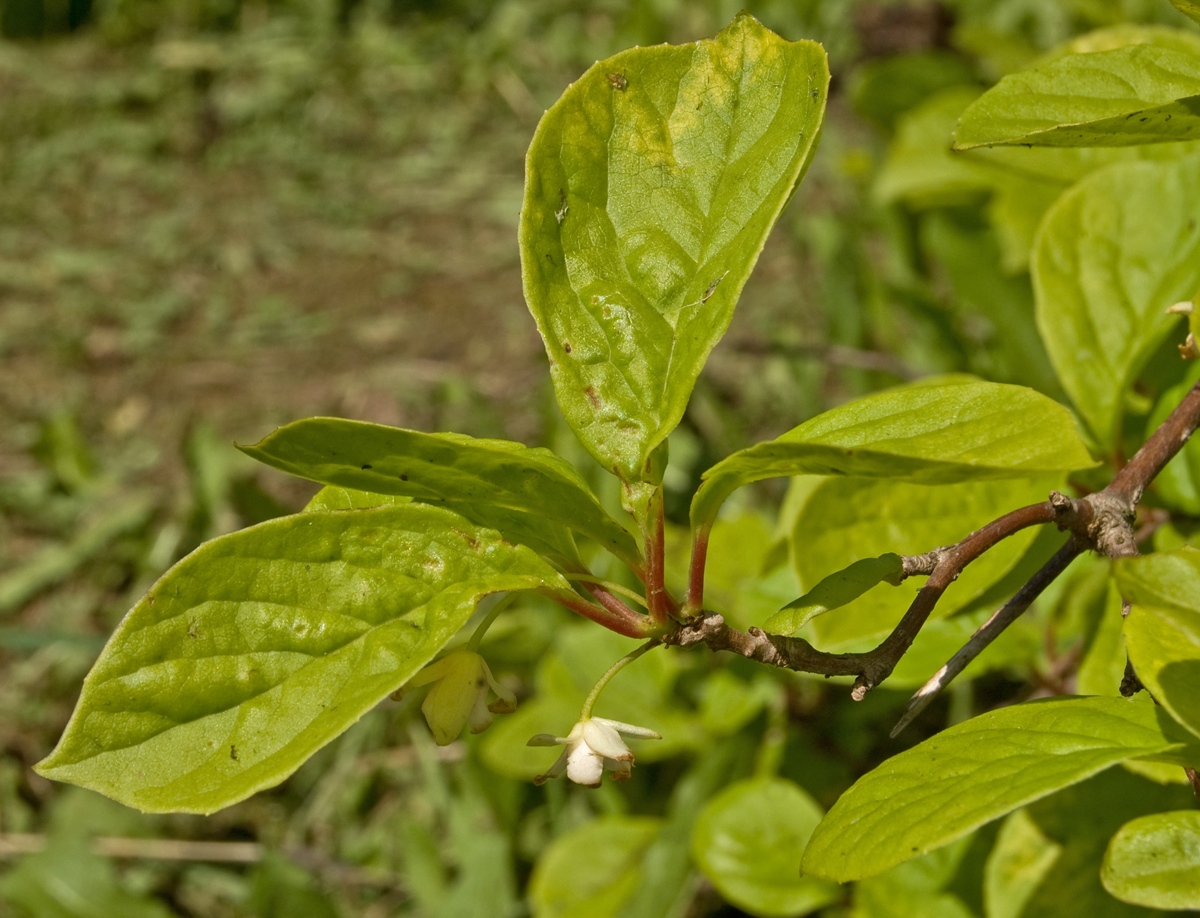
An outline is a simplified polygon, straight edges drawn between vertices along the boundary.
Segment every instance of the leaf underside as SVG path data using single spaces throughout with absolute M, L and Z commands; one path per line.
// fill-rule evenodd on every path
M 125 617 L 85 681 L 80 701 L 55 751 L 37 767 L 44 776 L 94 789 L 143 811 L 212 812 L 279 782 L 427 663 L 470 617 L 479 598 L 493 591 L 570 587 L 544 560 L 445 509 L 413 503 L 354 512 L 309 512 L 268 522 L 206 543 L 171 569 Z
M 736 301 L 772 225 L 803 175 L 815 148 L 824 111 L 829 76 L 824 49 L 812 41 L 786 42 L 743 13 L 713 39 L 682 45 L 630 49 L 593 66 L 544 114 L 529 150 L 520 239 L 525 295 L 547 349 L 555 391 L 567 421 L 595 459 L 626 481 L 657 484 L 662 468 L 651 456 L 679 421 L 703 362 L 728 326 Z

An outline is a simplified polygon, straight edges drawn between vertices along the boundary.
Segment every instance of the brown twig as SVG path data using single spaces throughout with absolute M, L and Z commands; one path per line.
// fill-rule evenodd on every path
M 857 675 L 853 696 L 858 700 L 889 675 L 917 635 L 943 593 L 969 563 L 1005 538 L 1029 526 L 1060 520 L 1063 514 L 1050 500 L 1013 511 L 971 534 L 956 545 L 903 559 L 905 576 L 928 574 L 929 578 L 891 635 L 873 650 L 863 653 L 836 654 L 819 651 L 804 639 L 768 634 L 754 627 L 744 632 L 728 627 L 721 616 L 707 613 L 664 638 L 664 642 L 685 646 L 703 642 L 713 650 L 727 650 L 770 665 L 823 675 Z
M 1054 492 L 1050 501 L 1060 512 L 1059 527 L 1072 531 L 1072 539 L 1012 599 L 975 633 L 967 644 L 914 695 L 900 721 L 892 732 L 893 738 L 973 659 L 1013 621 L 1022 614 L 1036 596 L 1061 573 L 1075 556 L 1089 549 L 1111 559 L 1136 556 L 1138 552 L 1136 535 L 1133 529 L 1136 507 L 1148 485 L 1185 444 L 1200 423 L 1200 383 L 1197 383 L 1105 489 L 1076 500 Z M 1122 695 L 1134 695 L 1142 686 L 1129 661 L 1120 686 Z M 1128 614 L 1128 601 L 1123 599 L 1123 614 Z
M 903 558 L 905 576 L 925 575 L 929 578 L 891 634 L 871 652 L 838 654 L 819 651 L 803 639 L 766 633 L 755 627 L 745 632 L 729 627 L 718 613 L 702 612 L 662 638 L 663 643 L 688 646 L 704 642 L 711 650 L 727 650 L 769 665 L 822 675 L 856 675 L 852 697 L 858 700 L 888 676 L 911 645 L 940 598 L 968 564 L 1012 534 L 1030 526 L 1053 523 L 1072 537 L 1005 605 L 992 616 L 913 699 L 894 736 L 1059 576 L 1076 556 L 1090 549 L 1113 559 L 1137 554 L 1132 525 L 1134 510 L 1147 484 L 1182 447 L 1200 422 L 1200 387 L 1198 383 L 1105 490 L 1077 499 L 1053 491 L 1047 501 L 1014 510 L 974 532 L 955 545 Z M 697 609 L 702 598 L 702 575 L 706 543 L 694 546 L 687 609 Z
M 1131 510 L 1139 503 L 1145 488 L 1185 444 L 1200 423 L 1200 382 L 1198 382 L 1123 468 L 1118 473 L 1104 492 L 1124 501 Z
M 931 703 L 934 698 L 959 674 L 1005 629 L 1022 614 L 1050 583 L 1060 575 L 1079 554 L 1086 550 L 1086 544 L 1075 535 L 999 610 L 992 615 L 971 637 L 963 647 L 913 696 L 890 735 L 894 738 Z

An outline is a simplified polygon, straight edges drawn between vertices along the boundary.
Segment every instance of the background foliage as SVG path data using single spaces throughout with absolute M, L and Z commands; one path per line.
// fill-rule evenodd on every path
M 1200 34 L 1164 2 L 977 0 L 917 5 L 823 1 L 736 3 L 431 0 L 169 0 L 0 0 L 0 473 L 0 901 L 31 915 L 626 915 L 801 914 L 1022 916 L 1137 913 L 1104 893 L 1097 872 L 1108 836 L 1142 811 L 1191 808 L 1190 794 L 1154 765 L 1108 771 L 930 854 L 848 888 L 797 877 L 795 864 L 740 857 L 738 812 L 758 812 L 783 849 L 861 774 L 931 732 L 1007 701 L 1078 690 L 1115 694 L 1107 582 L 1086 565 L 1056 589 L 900 741 L 884 739 L 910 689 L 942 663 L 994 600 L 986 582 L 913 650 L 889 683 L 854 705 L 843 686 L 696 653 L 656 653 L 622 675 L 606 693 L 604 715 L 657 728 L 667 739 L 639 750 L 637 781 L 591 793 L 559 782 L 537 789 L 524 782 L 548 764 L 524 739 L 574 715 L 590 683 L 630 642 L 531 601 L 503 618 L 484 643 L 494 671 L 526 700 L 485 735 L 436 749 L 412 699 L 381 705 L 283 785 L 209 818 L 144 815 L 35 776 L 28 768 L 51 749 L 103 639 L 156 576 L 206 538 L 301 508 L 314 489 L 256 466 L 229 447 L 302 415 L 325 414 L 550 445 L 573 459 L 613 507 L 619 499 L 557 416 L 536 331 L 522 301 L 515 234 L 524 152 L 539 114 L 594 60 L 633 45 L 711 36 L 744 6 L 782 36 L 822 41 L 834 75 L 824 136 L 806 181 L 769 241 L 726 340 L 716 348 L 671 447 L 667 515 L 683 525 L 700 469 L 852 397 L 926 374 L 966 372 L 1064 397 L 1037 334 L 1028 261 L 1037 220 L 1065 188 L 1111 162 L 1180 152 L 1079 151 L 1018 174 L 998 154 L 953 160 L 945 148 L 954 121 L 983 88 L 1078 34 L 1126 22 L 1191 27 L 1173 40 L 1195 50 Z M 864 538 L 829 481 L 807 500 L 802 478 L 786 500 L 777 481 L 739 492 L 712 532 L 709 595 L 739 626 L 761 621 L 813 581 L 845 563 L 838 545 Z M 1130 452 L 1184 380 L 1181 361 L 1152 359 L 1129 393 L 1120 430 L 1101 417 L 1093 429 L 1101 453 Z M 1154 536 L 1161 548 L 1182 543 L 1200 512 L 1195 476 L 1177 466 L 1152 499 L 1184 513 Z M 941 489 L 984 521 L 1014 498 L 1013 485 L 970 484 Z M 830 541 L 788 564 L 789 509 L 822 519 Z M 172 840 L 216 841 L 236 863 L 164 858 Z M 876 552 L 928 549 L 968 531 L 967 512 L 908 546 L 881 542 Z M 152 858 L 92 855 L 94 834 L 138 838 Z M 882 484 L 875 499 L 923 505 L 921 485 Z M 684 582 L 684 537 L 674 536 L 673 579 Z M 1024 575 L 1021 545 L 994 562 Z M 837 641 L 837 619 L 818 619 L 827 645 Z

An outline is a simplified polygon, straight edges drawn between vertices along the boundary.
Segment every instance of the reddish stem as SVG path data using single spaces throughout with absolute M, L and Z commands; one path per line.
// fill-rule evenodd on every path
M 658 631 L 650 619 L 630 610 L 618 601 L 624 613 L 589 601 L 573 593 L 547 590 L 539 592 L 574 612 L 621 635 L 633 638 L 643 638 L 652 636 Z
M 695 533 L 693 539 L 689 576 L 688 590 L 685 608 L 689 616 L 698 614 L 703 609 L 705 569 L 710 530 L 710 526 L 704 526 Z

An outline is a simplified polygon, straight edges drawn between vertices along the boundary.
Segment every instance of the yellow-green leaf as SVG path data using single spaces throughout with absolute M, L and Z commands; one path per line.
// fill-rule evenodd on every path
M 680 419 L 706 356 L 728 327 L 736 301 L 769 231 L 805 171 L 816 144 L 824 110 L 829 75 L 824 50 L 812 41 L 787 42 L 742 13 L 714 39 L 678 46 L 636 47 L 596 64 L 574 83 L 541 120 L 529 151 L 520 238 L 526 299 L 547 348 L 556 395 L 568 422 L 594 457 L 628 482 L 657 482 L 662 463 L 651 458 Z
M 470 617 L 479 598 L 491 592 L 545 588 L 568 590 L 570 585 L 530 549 L 505 542 L 497 532 L 478 527 L 446 509 L 412 503 L 355 512 L 310 512 L 271 521 L 206 543 L 167 572 L 123 620 L 85 681 L 80 701 L 55 751 L 37 767 L 43 776 L 91 788 L 144 811 L 212 812 L 277 783 L 425 665 Z

